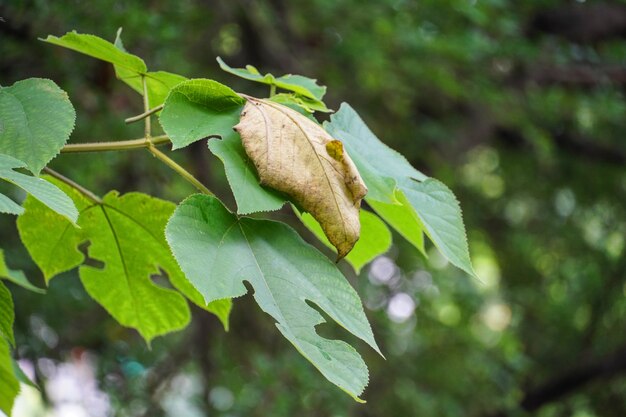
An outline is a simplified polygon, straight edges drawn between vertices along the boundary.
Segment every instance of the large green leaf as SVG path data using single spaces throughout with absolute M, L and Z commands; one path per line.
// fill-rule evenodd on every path
M 32 78 L 20 81 L 9 87 L 0 87 L 0 154 L 6 154 L 23 161 L 31 172 L 38 174 L 49 161 L 56 156 L 67 141 L 73 129 L 75 120 L 75 111 L 66 93 L 50 80 L 46 79 Z
M 364 210 L 360 210 L 360 222 L 361 226 L 360 237 L 355 245 L 344 259 L 359 273 L 361 268 L 378 256 L 384 253 L 390 248 L 392 241 L 391 233 L 385 224 L 379 217 L 372 213 Z M 329 248 L 334 249 L 332 245 L 328 240 L 318 222 L 308 213 L 298 213 L 300 218 L 307 228 L 313 232 L 317 238 Z
M 331 122 L 324 125 L 332 136 L 342 141 L 358 168 L 370 191 L 365 200 L 374 202 L 409 204 L 416 214 L 426 233 L 441 252 L 451 263 L 472 275 L 475 275 L 470 259 L 468 245 L 460 207 L 453 193 L 442 183 L 426 176 L 412 167 L 402 155 L 383 144 L 371 131 L 353 109 L 344 102 L 337 113 L 331 116 Z M 407 200 L 402 203 L 396 201 L 396 189 L 401 190 Z M 388 220 L 394 228 L 398 226 L 398 221 Z M 418 242 L 420 237 L 415 236 L 414 240 Z
M 3 339 L 7 341 L 13 346 L 15 346 L 15 341 L 13 332 L 14 314 L 14 306 L 11 294 L 6 286 L 0 280 L 0 339 Z
M 368 383 L 368 373 L 364 362 L 355 350 L 345 342 L 321 338 L 315 331 L 315 326 L 324 322 L 323 316 L 306 304 L 305 299 L 315 304 L 346 329 L 378 350 L 358 296 L 331 261 L 301 239 L 297 233 L 286 225 L 278 222 L 240 218 L 228 211 L 216 198 L 204 195 L 193 195 L 179 205 L 166 228 L 166 236 L 174 254 L 186 275 L 207 301 L 242 296 L 248 291 L 242 282 L 248 281 L 254 289 L 254 297 L 261 309 L 276 319 L 278 329 L 326 378 L 357 399 Z
M 245 79 L 269 85 L 273 85 L 279 88 L 297 93 L 299 95 L 310 99 L 314 102 L 320 103 L 326 92 L 326 87 L 317 84 L 317 80 L 302 76 L 289 74 L 278 77 L 274 76 L 270 73 L 263 75 L 252 65 L 247 65 L 246 68 L 233 68 L 229 66 L 219 57 L 216 58 L 222 70 Z
M 11 355 L 9 343 L 0 337 L 0 411 L 9 416 L 10 417 L 14 402 L 20 390 L 20 386 L 18 378 L 16 376 Z
M 221 140 L 213 139 L 208 142 L 209 149 L 223 162 L 227 178 L 236 201 L 237 205 L 237 212 L 240 214 L 247 214 L 255 212 L 272 211 L 280 209 L 287 200 L 282 194 L 275 190 L 261 186 L 254 166 L 247 155 L 243 147 L 241 140 L 238 135 L 232 135 Z
M 80 266 L 79 275 L 88 293 L 106 309 L 121 324 L 138 330 L 146 340 L 187 326 L 190 317 L 188 307 L 184 299 L 178 292 L 153 283 L 152 276 L 165 273 L 174 287 L 200 306 L 216 314 L 226 324 L 231 300 L 223 300 L 209 306 L 186 279 L 173 258 L 165 240 L 163 233 L 167 220 L 174 210 L 175 204 L 138 193 L 130 193 L 120 197 L 116 192 L 107 193 L 101 204 L 91 201 L 75 191 L 67 189 L 81 211 L 78 222 L 80 229 L 74 228 L 68 221 L 52 212 L 33 199 L 27 198 L 25 204 L 26 212 L 18 220 L 18 230 L 25 246 L 48 280 L 60 272 Z M 103 263 L 103 268 L 84 263 L 84 256 L 78 249 L 79 245 L 87 240 L 90 244 L 88 250 L 89 257 Z
M 13 169 L 22 168 L 26 166 L 23 162 L 9 156 L 0 154 L 0 178 L 18 186 L 56 212 L 75 223 L 78 217 L 78 212 L 72 200 L 62 191 L 57 187 L 44 179 L 23 174 Z M 21 214 L 22 210 L 16 214 Z
M 225 139 L 238 135 L 233 130 L 233 126 L 238 123 L 240 114 L 246 101 L 228 87 L 215 81 L 206 79 L 192 79 L 179 84 L 171 91 L 166 100 L 164 108 L 160 116 L 161 125 L 172 141 L 174 149 L 181 148 L 201 139 L 212 136 L 219 136 Z
M 26 289 L 38 293 L 45 293 L 45 291 L 31 284 L 27 279 L 22 271 L 9 269 L 5 261 L 4 257 L 4 253 L 2 249 L 0 249 L 0 279 L 4 279 L 9 281 Z

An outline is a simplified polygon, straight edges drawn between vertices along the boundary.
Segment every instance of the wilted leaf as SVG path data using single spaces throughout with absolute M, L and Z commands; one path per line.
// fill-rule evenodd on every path
M 75 223 L 78 217 L 78 212 L 72 200 L 62 191 L 57 187 L 49 182 L 41 178 L 23 174 L 13 169 L 22 168 L 27 165 L 23 162 L 9 156 L 0 154 L 0 178 L 20 187 L 24 190 L 56 212 L 64 216 L 71 221 Z M 20 210 L 15 214 L 20 214 L 24 210 Z
M 87 292 L 123 325 L 137 329 L 146 340 L 183 328 L 188 323 L 190 316 L 188 305 L 179 292 L 155 284 L 151 277 L 164 271 L 175 288 L 201 307 L 213 312 L 225 322 L 231 300 L 216 301 L 228 307 L 207 305 L 199 294 L 187 280 L 173 258 L 165 240 L 164 230 L 167 220 L 175 208 L 175 204 L 138 193 L 131 193 L 120 196 L 113 191 L 104 196 L 102 204 L 93 202 L 69 187 L 58 183 L 75 200 L 80 212 L 78 223 L 80 229 L 74 227 L 65 219 L 52 212 L 32 198 L 27 198 L 24 205 L 26 212 L 18 218 L 18 228 L 22 240 L 36 264 L 43 270 L 48 281 L 56 274 L 80 266 L 79 272 L 80 278 Z M 103 263 L 102 267 L 84 264 L 84 256 L 77 247 L 86 240 L 90 242 L 88 253 L 89 257 Z
M 254 289 L 254 297 L 259 306 L 276 320 L 278 329 L 326 378 L 356 398 L 362 392 L 368 381 L 368 373 L 364 362 L 355 350 L 343 341 L 323 339 L 315 332 L 315 326 L 325 322 L 322 316 L 304 300 L 312 302 L 347 330 L 379 351 L 364 313 L 359 297 L 334 264 L 313 247 L 305 243 L 294 230 L 279 222 L 238 217 L 231 213 L 214 197 L 203 195 L 194 195 L 182 202 L 175 211 L 166 228 L 167 241 L 185 274 L 207 301 L 238 297 L 248 292 L 243 281 L 249 282 Z
M 320 224 L 330 242 L 337 248 L 339 258 L 343 258 L 352 248 L 358 239 L 360 230 L 359 211 L 361 200 L 366 195 L 367 190 L 354 164 L 345 151 L 341 142 L 334 139 L 318 125 L 294 110 L 273 102 L 249 97 L 242 113 L 240 123 L 234 128 L 241 136 L 245 150 L 257 169 L 261 184 L 271 187 L 288 195 L 301 207 L 312 215 Z
M 74 127 L 75 117 L 75 111 L 66 93 L 50 80 L 46 79 L 32 78 L 20 81 L 9 87 L 0 87 L 0 154 L 8 155 L 23 161 L 31 172 L 37 175 L 47 163 L 56 156 L 67 141 Z

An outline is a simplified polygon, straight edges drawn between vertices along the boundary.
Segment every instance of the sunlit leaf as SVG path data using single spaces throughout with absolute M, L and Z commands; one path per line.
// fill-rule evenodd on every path
M 159 336 L 185 327 L 190 319 L 189 309 L 185 300 L 177 291 L 155 284 L 151 276 L 165 274 L 174 287 L 202 307 L 219 315 L 221 320 L 225 322 L 229 306 L 207 306 L 200 295 L 187 281 L 173 258 L 165 240 L 163 232 L 167 220 L 175 208 L 174 204 L 139 193 L 131 193 L 120 196 L 114 191 L 104 196 L 102 204 L 91 201 L 82 195 L 68 189 L 80 210 L 78 223 L 80 229 L 74 228 L 68 221 L 52 212 L 33 199 L 28 198 L 25 203 L 26 212 L 18 219 L 18 228 L 23 242 L 34 260 L 49 280 L 57 273 L 80 266 L 79 272 L 80 278 L 88 293 L 97 301 L 121 324 L 138 330 L 147 341 Z M 102 266 L 84 262 L 84 256 L 78 249 L 79 245 L 87 240 L 90 244 L 87 252 L 91 259 L 102 262 Z M 216 303 L 230 304 L 230 300 L 223 300 Z
M 385 224 L 379 217 L 374 214 L 364 210 L 360 210 L 360 218 L 361 230 L 360 237 L 352 250 L 344 259 L 359 273 L 361 268 L 378 256 L 385 253 L 390 247 L 392 242 L 392 238 L 391 233 Z M 307 213 L 298 214 L 302 221 L 309 230 L 328 247 L 332 248 L 332 244 L 328 240 L 324 234 L 319 224 L 312 216 Z
M 4 279 L 13 283 L 26 289 L 34 292 L 43 294 L 45 291 L 33 285 L 28 281 L 26 277 L 22 271 L 9 269 L 6 264 L 4 257 L 4 252 L 0 248 L 0 279 Z

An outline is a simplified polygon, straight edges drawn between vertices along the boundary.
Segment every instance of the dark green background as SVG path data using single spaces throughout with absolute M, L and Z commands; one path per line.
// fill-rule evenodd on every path
M 16 303 L 18 357 L 66 361 L 86 350 L 96 355 L 99 387 L 109 395 L 116 416 L 164 415 L 166 393 L 183 391 L 199 415 L 222 416 L 573 416 L 626 416 L 626 259 L 624 255 L 626 232 L 626 101 L 626 6 L 624 2 L 572 1 L 439 0 L 177 1 L 122 2 L 110 0 L 0 1 L 0 84 L 7 85 L 27 77 L 49 77 L 67 91 L 79 114 L 72 142 L 142 137 L 142 125 L 126 126 L 122 119 L 141 112 L 141 98 L 116 79 L 109 65 L 36 40 L 49 34 L 59 35 L 74 29 L 113 40 L 118 27 L 124 27 L 125 47 L 144 58 L 150 69 L 216 79 L 249 94 L 266 95 L 267 89 L 220 72 L 214 58 L 219 55 L 234 67 L 252 63 L 263 71 L 304 74 L 328 86 L 327 104 L 334 109 L 347 100 L 383 140 L 407 156 L 415 167 L 449 184 L 462 203 L 473 258 L 482 283 L 443 263 L 434 251 L 426 261 L 398 236 L 388 256 L 399 265 L 388 285 L 373 284 L 367 267 L 358 277 L 347 274 L 363 298 L 386 361 L 352 338 L 370 367 L 370 383 L 361 406 L 323 379 L 277 332 L 270 318 L 260 312 L 249 295 L 236 301 L 229 334 L 222 331 L 214 317 L 198 312 L 188 330 L 156 340 L 150 351 L 134 331 L 121 328 L 85 294 L 74 272 L 54 279 L 45 297 L 12 287 Z M 121 154 L 61 155 L 51 166 L 97 192 L 139 190 L 176 201 L 194 191 L 143 150 Z M 232 202 L 220 162 L 210 155 L 203 142 L 177 153 L 175 157 L 228 202 Z M 0 216 L 1 242 L 11 267 L 24 269 L 35 283 L 43 279 L 19 242 L 12 216 Z M 413 316 L 401 324 L 390 320 L 384 305 L 397 293 L 408 293 L 418 304 Z M 321 326 L 321 334 L 346 336 L 332 326 Z M 57 343 L 50 343 L 47 330 L 57 335 Z M 181 374 L 189 376 L 189 386 L 181 383 Z

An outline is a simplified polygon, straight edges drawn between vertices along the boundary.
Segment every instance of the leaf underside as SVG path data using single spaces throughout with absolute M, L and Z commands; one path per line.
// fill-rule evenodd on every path
M 15 169 L 26 167 L 25 163 L 9 156 L 0 154 L 0 178 L 5 180 L 21 188 L 56 212 L 75 223 L 78 217 L 78 212 L 72 200 L 61 190 L 51 183 L 41 178 L 31 176 L 15 171 Z M 20 214 L 24 211 L 22 207 L 13 214 Z M 3 197 L 7 200 L 13 202 L 7 197 Z M 0 200 L 0 207 L 2 204 L 2 200 Z
M 468 245 L 460 207 L 452 191 L 439 181 L 426 176 L 412 167 L 402 155 L 383 144 L 369 129 L 355 111 L 344 102 L 337 113 L 331 116 L 331 122 L 324 125 L 331 135 L 341 140 L 352 156 L 367 185 L 372 191 L 366 199 L 376 209 L 377 203 L 392 204 L 400 204 L 414 211 L 418 221 L 411 222 L 411 228 L 417 233 L 410 240 L 418 249 L 422 249 L 418 229 L 423 227 L 425 232 L 445 257 L 454 265 L 475 276 L 470 258 Z M 385 210 L 383 206 L 377 213 L 401 233 L 406 234 L 406 230 L 397 227 L 401 224 L 400 218 L 411 218 L 406 211 Z M 400 190 L 405 199 L 398 201 Z
M 315 326 L 324 322 L 323 317 L 304 300 L 314 303 L 340 325 L 378 350 L 358 296 L 334 264 L 314 248 L 304 242 L 294 230 L 282 223 L 238 217 L 228 211 L 216 198 L 204 195 L 193 195 L 179 205 L 166 228 L 166 236 L 174 255 L 188 278 L 208 302 L 218 299 L 239 297 L 247 292 L 244 281 L 249 282 L 254 289 L 254 297 L 261 309 L 275 318 L 279 330 L 326 378 L 357 399 L 368 382 L 367 368 L 358 353 L 343 341 L 322 339 L 315 331 Z

